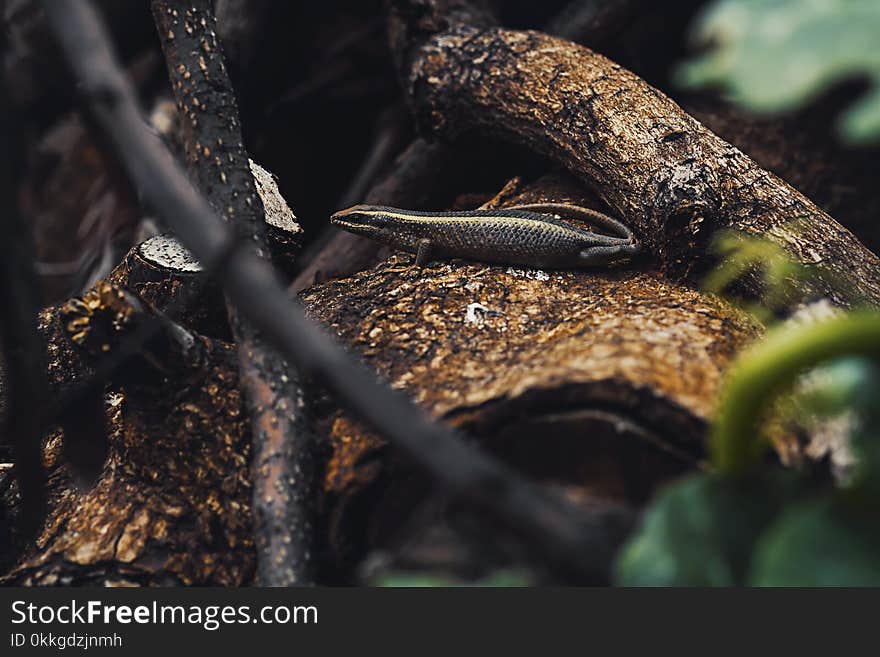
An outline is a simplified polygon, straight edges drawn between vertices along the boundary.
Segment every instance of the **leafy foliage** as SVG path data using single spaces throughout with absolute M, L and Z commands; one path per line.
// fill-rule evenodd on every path
M 880 3 L 875 0 L 717 0 L 707 8 L 695 26 L 694 33 L 697 39 L 712 46 L 707 52 L 681 67 L 680 80 L 688 86 L 720 85 L 734 101 L 751 110 L 762 112 L 777 112 L 796 108 L 840 80 L 856 77 L 867 78 L 871 85 L 870 90 L 842 115 L 840 125 L 843 136 L 851 141 L 862 142 L 880 138 L 880 50 L 877 46 L 880 33 Z
M 776 330 L 743 354 L 732 370 L 711 437 L 715 471 L 678 482 L 662 493 L 652 505 L 639 532 L 620 555 L 617 573 L 618 583 L 629 585 L 867 585 L 880 583 L 880 505 L 877 501 L 880 488 L 880 369 L 876 363 L 880 346 L 880 313 L 861 311 L 820 323 Z M 765 442 L 761 440 L 756 422 L 763 408 L 773 405 L 777 393 L 790 388 L 807 368 L 819 366 L 823 375 L 797 403 L 816 416 L 845 412 L 855 414 L 851 439 L 859 457 L 857 474 L 841 489 L 813 490 L 809 476 L 791 482 L 789 473 L 764 465 Z M 803 502 L 803 493 L 812 491 L 810 500 Z
M 627 586 L 729 586 L 741 583 L 748 569 L 752 549 L 761 532 L 774 516 L 776 506 L 770 501 L 779 494 L 764 482 L 722 479 L 711 475 L 696 475 L 668 488 L 659 496 L 647 514 L 641 531 L 621 554 L 617 564 L 617 583 Z
M 794 507 L 782 516 L 763 536 L 756 550 L 753 570 L 747 583 L 762 586 L 880 586 L 880 527 L 877 522 L 877 508 L 863 507 L 847 497 L 837 496 L 825 497 Z

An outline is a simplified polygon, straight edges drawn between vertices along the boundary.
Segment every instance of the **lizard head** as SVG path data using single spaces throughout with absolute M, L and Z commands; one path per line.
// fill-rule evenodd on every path
M 358 205 L 331 215 L 331 223 L 349 232 L 376 240 L 394 248 L 407 251 L 416 252 L 424 235 L 426 224 L 418 213 L 381 206 Z M 430 229 L 429 222 L 426 228 Z
M 331 224 L 335 225 L 349 232 L 376 239 L 380 237 L 388 222 L 386 215 L 374 206 L 357 205 L 350 208 L 337 212 L 330 217 Z

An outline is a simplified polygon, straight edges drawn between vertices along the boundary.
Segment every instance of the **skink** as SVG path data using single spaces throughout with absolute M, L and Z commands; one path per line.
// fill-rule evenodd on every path
M 415 264 L 422 266 L 434 259 L 457 258 L 494 263 L 554 269 L 574 268 L 604 265 L 631 257 L 638 252 L 639 247 L 629 228 L 614 218 L 592 209 L 561 203 L 544 203 L 513 206 L 501 209 L 442 212 L 427 212 L 379 206 L 359 205 L 336 213 L 330 218 L 332 223 L 350 232 L 377 240 L 394 248 L 416 254 Z M 583 220 L 614 234 L 607 235 L 580 228 L 566 222 L 562 218 Z

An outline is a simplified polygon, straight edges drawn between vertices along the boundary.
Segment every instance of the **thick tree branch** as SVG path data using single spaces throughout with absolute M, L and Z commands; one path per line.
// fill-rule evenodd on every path
M 638 508 L 664 482 L 694 468 L 703 457 L 705 432 L 713 416 L 720 384 L 734 355 L 760 334 L 760 327 L 736 308 L 654 273 L 627 270 L 544 272 L 466 262 L 435 262 L 424 268 L 412 267 L 410 254 L 396 254 L 368 271 L 314 286 L 301 295 L 308 311 L 329 325 L 355 351 L 434 416 L 462 429 L 498 457 L 543 481 L 563 482 L 575 503 L 612 499 Z M 422 500 L 427 493 L 410 484 L 381 439 L 344 416 L 327 421 L 331 453 L 326 491 L 332 549 L 346 559 L 360 535 L 366 548 L 390 549 L 371 537 L 404 534 L 407 544 L 413 540 L 411 524 L 426 527 L 400 500 Z M 492 207 L 554 200 L 589 206 L 591 195 L 567 174 L 544 176 L 513 191 L 509 184 Z M 798 457 L 797 442 L 778 431 L 773 440 L 783 461 Z M 387 480 L 391 492 L 375 493 Z
M 800 263 L 822 266 L 831 276 L 819 277 L 804 293 L 822 293 L 844 307 L 867 301 L 880 304 L 880 260 L 846 230 L 804 196 L 684 113 L 672 100 L 627 70 L 590 50 L 544 34 L 485 27 L 485 21 L 467 22 L 456 19 L 461 13 L 460 2 L 443 0 L 392 1 L 390 34 L 407 93 L 423 130 L 448 139 L 465 132 L 476 132 L 525 145 L 556 160 L 590 185 L 630 225 L 671 276 L 699 275 L 712 263 L 707 245 L 718 229 L 740 229 L 775 241 Z
M 144 122 L 133 91 L 110 48 L 106 34 L 90 3 L 61 3 L 48 0 L 43 4 L 64 52 L 81 83 L 81 89 L 95 119 L 140 190 L 193 253 L 209 267 L 223 261 L 226 265 L 218 269 L 218 278 L 239 310 L 262 331 L 265 338 L 306 372 L 314 373 L 347 404 L 428 472 L 455 497 L 469 502 L 517 531 L 534 553 L 542 555 L 549 567 L 578 581 L 604 581 L 613 547 L 594 534 L 571 506 L 535 487 L 471 447 L 444 428 L 428 421 L 406 398 L 377 383 L 375 375 L 340 348 L 291 303 L 267 263 L 254 255 L 250 249 L 235 248 L 231 229 L 218 219 L 210 207 L 189 183 L 183 171 Z

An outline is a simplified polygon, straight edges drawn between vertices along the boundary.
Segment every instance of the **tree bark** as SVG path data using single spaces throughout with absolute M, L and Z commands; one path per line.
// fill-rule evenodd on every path
M 250 451 L 247 416 L 242 412 L 234 349 L 227 343 L 194 335 L 162 319 L 162 328 L 138 355 L 127 360 L 108 385 L 105 408 L 109 430 L 107 459 L 95 485 L 79 491 L 61 455 L 65 436 L 58 430 L 51 431 L 43 456 L 50 473 L 50 511 L 31 550 L 3 581 L 15 585 L 242 585 L 252 580 L 255 564 L 248 470 Z M 157 321 L 120 288 L 104 281 L 83 297 L 43 311 L 40 332 L 50 347 L 49 374 L 57 398 L 64 396 L 58 389 L 80 386 L 90 367 L 112 354 L 145 322 Z
M 308 319 L 289 299 L 266 262 L 234 240 L 231 228 L 218 218 L 206 200 L 192 188 L 183 171 L 144 123 L 135 96 L 109 46 L 107 36 L 89 4 L 45 2 L 44 6 L 66 58 L 80 81 L 80 87 L 94 119 L 144 197 L 174 229 L 181 239 L 217 278 L 243 314 L 259 328 L 268 341 L 299 366 L 310 371 L 358 415 L 382 433 L 461 503 L 471 505 L 515 533 L 523 547 L 570 581 L 591 582 L 607 581 L 607 567 L 614 549 L 603 533 L 596 533 L 594 526 L 563 498 L 529 483 L 510 469 L 468 445 L 459 435 L 431 422 L 403 396 L 387 389 L 370 371 L 346 353 Z

